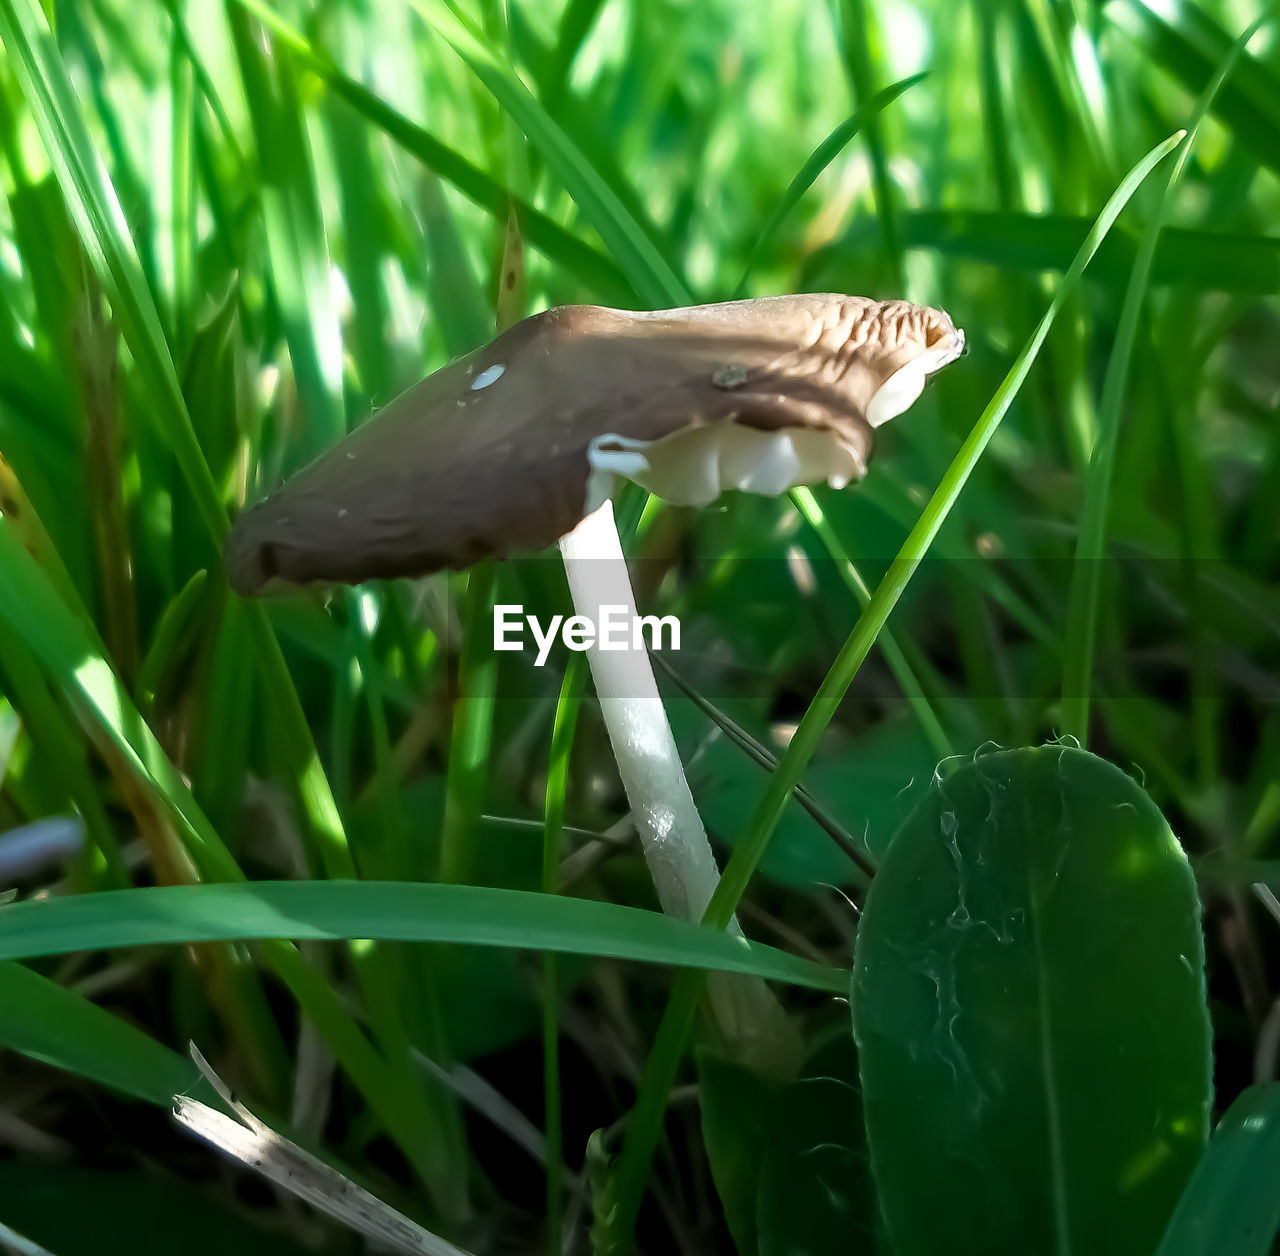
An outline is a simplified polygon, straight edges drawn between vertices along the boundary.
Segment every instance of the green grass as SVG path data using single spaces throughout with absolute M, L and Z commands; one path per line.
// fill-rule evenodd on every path
M 1249 1090 L 1272 1001 L 1277 925 L 1247 898 L 1247 868 L 1273 861 L 1280 836 L 1280 513 L 1280 22 L 1263 0 L 776 0 L 504 0 L 0 3 L 0 832 L 72 812 L 85 824 L 84 855 L 17 888 L 55 901 L 0 907 L 0 1077 L 24 1129 L 13 1159 L 58 1176 L 39 1149 L 62 1148 L 79 1172 L 208 1180 L 214 1159 L 150 1110 L 193 1082 L 185 1046 L 194 1040 L 240 1099 L 412 1216 L 468 1250 L 614 1250 L 722 1252 L 875 1249 L 874 1185 L 846 1165 L 847 1226 L 807 1224 L 769 1183 L 810 1135 L 865 1163 L 860 1129 L 846 1146 L 806 1107 L 802 1080 L 726 1081 L 696 1121 L 679 1083 L 694 1080 L 703 966 L 770 974 L 814 1059 L 852 1048 L 843 1000 L 867 877 L 845 847 L 876 863 L 931 783 L 987 746 L 1037 746 L 1066 733 L 1142 781 L 1190 855 L 1216 871 L 1201 884 L 1220 1130 L 1193 1177 L 1160 1251 L 1248 1251 L 1239 1217 L 1274 1227 L 1269 1100 Z M 575 301 L 648 308 L 808 289 L 909 298 L 948 309 L 972 349 L 884 431 L 864 484 L 770 500 L 740 496 L 698 514 L 629 499 L 620 510 L 643 610 L 682 616 L 681 685 L 662 682 L 694 791 L 726 872 L 709 924 L 737 912 L 758 950 L 657 917 L 586 673 L 489 649 L 493 601 L 568 613 L 555 554 L 343 593 L 246 604 L 228 592 L 219 554 L 231 517 L 406 387 L 528 311 Z M 0 1154 L 0 1222 L 61 1254 L 104 1250 L 82 1177 L 66 1176 L 65 1207 L 39 1214 L 7 1182 Z M 480 1116 L 474 1074 L 544 1132 L 547 1170 Z M 209 1194 L 253 1242 L 270 1217 L 220 1170 Z M 120 1230 L 119 1249 L 146 1253 L 175 1238 L 137 1219 Z M 292 1237 L 343 1251 L 340 1227 L 306 1217 Z M 764 1136 L 775 1103 L 810 1122 Z

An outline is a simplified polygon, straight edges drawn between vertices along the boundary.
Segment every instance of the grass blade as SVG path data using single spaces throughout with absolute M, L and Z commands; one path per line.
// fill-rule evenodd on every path
M 965 209 L 922 209 L 903 212 L 901 221 L 906 249 L 932 250 L 946 257 L 981 262 L 1012 272 L 1065 271 L 1091 226 L 1087 218 L 1066 214 L 1011 213 Z M 1184 289 L 1267 295 L 1280 292 L 1280 237 L 1174 228 L 1164 230 L 1152 266 L 1152 286 L 1178 285 Z M 806 275 L 807 284 L 829 273 L 842 275 L 855 269 L 874 245 L 873 233 L 866 224 L 855 224 L 840 244 L 814 255 Z M 1131 273 L 1138 246 L 1132 232 L 1121 228 L 1109 235 L 1089 273 L 1095 281 L 1117 287 Z
M 375 94 L 342 72 L 327 56 L 320 52 L 262 0 L 236 0 L 295 53 L 308 69 L 401 147 L 474 202 L 488 210 L 501 222 L 514 203 L 525 239 L 588 286 L 611 299 L 625 300 L 632 290 L 616 263 L 580 240 L 529 203 L 518 198 L 474 164 L 379 99 Z
M 782 222 L 822 173 L 857 135 L 871 118 L 876 116 L 908 89 L 928 77 L 926 71 L 899 81 L 875 95 L 832 131 L 812 153 L 790 183 L 762 228 L 750 252 L 741 277 L 733 293 L 735 299 L 743 294 L 755 263 L 761 251 L 770 241 Z
M 954 752 L 950 741 L 900 646 L 886 626 L 878 640 L 886 660 L 932 749 L 939 759 L 946 759 Z M 802 487 L 792 491 L 791 496 L 797 508 L 818 537 L 834 563 L 841 578 L 864 609 L 870 598 L 870 592 L 831 524 L 809 488 Z
M 558 27 L 556 43 L 543 84 L 543 97 L 549 113 L 556 115 L 567 91 L 568 78 L 573 64 L 606 0 L 568 0 L 562 13 Z
M 0 35 L 52 162 L 70 215 L 90 261 L 111 303 L 113 316 L 149 387 L 162 434 L 174 452 L 203 522 L 217 544 L 227 531 L 227 521 L 192 427 L 156 308 L 119 202 L 79 112 L 79 104 L 37 0 L 0 0 Z
M 1115 0 L 1104 8 L 1107 21 L 1127 34 L 1150 59 L 1179 81 L 1189 92 L 1200 93 L 1215 79 L 1215 67 L 1232 54 L 1230 36 L 1192 3 L 1172 7 L 1175 16 L 1167 19 L 1152 6 L 1141 0 Z M 1260 61 L 1246 55 L 1234 82 L 1222 88 L 1211 106 L 1212 110 L 1259 162 L 1280 173 L 1280 82 Z
M 167 1107 L 175 1094 L 189 1091 L 199 1078 L 191 1062 L 148 1037 L 133 1025 L 110 1014 L 84 998 L 15 962 L 0 962 L 0 1046 L 154 1104 Z
M 543 956 L 542 1022 L 547 1210 L 545 1225 L 548 1256 L 558 1256 L 562 1248 L 563 1188 L 563 1125 L 559 1049 L 559 981 L 556 957 L 549 952 Z M 575 655 L 565 672 L 554 719 L 544 809 L 541 891 L 550 898 L 558 893 L 560 874 L 560 847 L 563 834 L 572 750 L 587 672 L 584 660 Z
M 853 89 L 853 96 L 862 108 L 869 108 L 876 98 L 874 87 L 880 42 L 876 19 L 865 0 L 839 0 L 839 31 L 846 72 Z M 906 286 L 903 259 L 903 249 L 896 202 L 897 192 L 889 173 L 888 157 L 878 110 L 868 116 L 865 128 L 871 167 L 875 207 L 895 289 L 905 291 Z
M 241 7 L 232 5 L 227 12 L 256 141 L 262 216 L 272 279 L 299 394 L 303 437 L 292 449 L 304 462 L 345 435 L 342 377 L 342 336 L 331 283 L 331 268 L 303 113 L 290 52 L 285 48 L 272 58 L 259 32 Z
M 1052 325 L 1099 244 L 1148 173 L 1170 152 L 1182 138 L 1181 132 L 1156 147 L 1128 173 L 1104 207 L 1077 258 L 1057 288 L 1048 310 L 970 433 L 867 606 L 797 730 L 761 804 L 749 837 L 736 852 L 708 909 L 707 922 L 723 928 L 747 886 L 793 784 L 814 751 L 839 702 L 874 643 L 910 579 L 924 557 L 995 432 L 1023 384 Z
M 452 734 L 449 751 L 439 873 L 440 879 L 449 882 L 467 881 L 470 877 L 474 831 L 484 806 L 497 684 L 497 657 L 485 635 L 492 620 L 497 571 L 491 561 L 473 568 L 468 577 L 464 637 L 459 665 L 459 697 L 454 706 Z
M 618 197 L 562 129 L 515 76 L 441 0 L 411 0 L 416 10 L 442 35 L 522 130 L 562 181 L 583 214 L 594 227 L 640 297 L 655 308 L 689 305 L 694 298 Z
M 1062 697 L 1062 728 L 1083 746 L 1088 745 L 1090 696 L 1108 516 L 1121 413 L 1136 334 L 1145 299 L 1150 272 L 1165 215 L 1201 123 L 1244 48 L 1265 19 L 1260 17 L 1240 36 L 1196 104 L 1163 192 L 1143 235 L 1122 308 L 1099 408 L 1099 434 L 1088 470 L 1080 531 L 1073 566 L 1065 636 Z
M 589 900 L 486 887 L 397 882 L 300 882 L 292 881 L 150 887 L 10 904 L 0 916 L 0 961 L 117 947 L 256 939 L 371 939 L 448 943 L 540 950 L 741 973 L 831 992 L 846 990 L 849 973 L 656 912 Z

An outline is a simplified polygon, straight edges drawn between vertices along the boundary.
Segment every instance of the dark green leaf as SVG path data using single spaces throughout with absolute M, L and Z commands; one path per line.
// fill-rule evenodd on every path
M 1262 1256 L 1271 1251 L 1280 1221 L 1280 1084 L 1249 1087 L 1228 1109 L 1186 1188 L 1155 1256 Z
M 761 1164 L 767 1148 L 774 1107 L 779 1089 L 777 1083 L 736 1062 L 704 1049 L 697 1053 L 699 1100 L 703 1139 L 715 1184 L 724 1210 L 725 1219 L 740 1256 L 756 1256 L 758 1245 L 756 1226 L 756 1205 Z
M 761 1256 L 845 1256 L 876 1251 L 878 1208 L 870 1172 L 859 1089 L 857 1059 L 852 1039 L 844 1036 L 818 1051 L 807 1064 L 802 1077 L 790 1084 L 779 1098 L 760 1170 L 757 1212 Z
M 1139 786 L 1113 765 L 1079 750 L 1051 746 L 984 755 L 936 785 L 895 837 L 869 892 L 857 938 L 852 1000 L 872 1161 L 883 1210 L 899 1256 L 929 1253 L 1136 1253 L 1152 1249 L 1204 1144 L 1211 1096 L 1211 1064 L 1199 903 L 1186 857 L 1159 811 Z

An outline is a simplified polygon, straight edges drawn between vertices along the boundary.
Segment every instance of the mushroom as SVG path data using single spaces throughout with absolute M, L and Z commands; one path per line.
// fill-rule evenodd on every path
M 918 305 L 835 294 L 803 294 L 648 312 L 568 305 L 531 316 L 411 389 L 235 522 L 224 554 L 230 583 L 240 594 L 253 595 L 319 580 L 355 583 L 378 577 L 415 576 L 560 544 L 576 611 L 598 623 L 602 605 L 636 610 L 609 498 L 616 477 L 630 478 L 661 498 L 683 505 L 706 505 L 727 489 L 771 495 L 817 481 L 839 488 L 865 475 L 875 429 L 913 404 L 929 376 L 963 353 L 964 337 L 944 312 Z M 606 727 L 663 909 L 699 920 L 719 878 L 715 861 L 683 773 L 646 652 L 592 649 L 588 656 Z
M 584 306 L 560 307 L 526 318 L 471 354 L 426 378 L 236 521 L 226 552 L 227 573 L 236 591 L 250 595 L 318 580 L 351 583 L 469 566 L 480 559 L 543 549 L 569 533 L 605 499 L 613 475 L 625 476 L 675 504 L 704 505 L 729 488 L 774 495 L 799 484 L 825 481 L 838 488 L 864 475 L 874 430 L 917 399 L 927 377 L 963 352 L 964 338 L 945 313 L 903 302 L 812 294 L 757 299 L 649 313 Z

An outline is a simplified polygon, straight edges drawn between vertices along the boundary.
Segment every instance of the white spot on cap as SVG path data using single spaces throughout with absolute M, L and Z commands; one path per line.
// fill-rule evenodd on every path
M 500 364 L 494 364 L 479 373 L 470 385 L 471 390 L 477 391 L 487 387 L 498 380 L 505 373 L 505 366 Z

